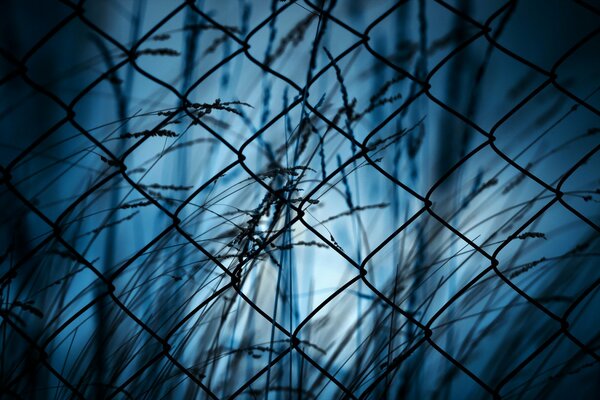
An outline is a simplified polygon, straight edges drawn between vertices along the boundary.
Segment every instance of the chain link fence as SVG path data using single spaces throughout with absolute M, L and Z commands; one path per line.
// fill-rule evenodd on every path
M 169 392 L 211 398 L 247 396 L 317 397 L 317 386 L 321 397 L 370 398 L 410 396 L 412 374 L 434 374 L 435 363 L 446 364 L 449 372 L 437 384 L 458 386 L 458 393 L 497 398 L 516 395 L 506 389 L 516 381 L 527 387 L 557 343 L 574 349 L 592 369 L 599 360 L 598 345 L 573 330 L 573 313 L 592 300 L 600 280 L 592 274 L 581 277 L 586 283 L 556 308 L 517 282 L 520 276 L 548 259 L 521 264 L 503 255 L 519 242 L 547 239 L 537 226 L 550 209 L 591 232 L 592 244 L 599 230 L 590 194 L 581 209 L 566 196 L 570 179 L 591 165 L 600 147 L 593 128 L 588 129 L 585 149 L 557 171 L 558 178 L 550 181 L 543 171 L 517 159 L 500 144 L 503 129 L 516 130 L 511 121 L 551 89 L 570 101 L 568 111 L 600 116 L 592 97 L 584 97 L 561 78 L 561 68 L 579 55 L 600 34 L 600 11 L 592 2 L 576 1 L 564 2 L 595 21 L 596 28 L 578 37 L 549 65 L 539 65 L 500 40 L 518 3 L 510 0 L 481 19 L 449 1 L 387 3 L 363 28 L 355 28 L 336 13 L 336 2 L 264 2 L 269 11 L 258 25 L 239 28 L 217 18 L 194 1 L 183 1 L 157 20 L 131 44 L 125 44 L 94 19 L 85 2 L 63 1 L 65 16 L 21 56 L 0 48 L 6 71 L 0 85 L 20 84 L 52 102 L 53 115 L 63 116 L 12 157 L 2 160 L 2 187 L 9 213 L 35 218 L 42 232 L 23 251 L 5 253 L 2 277 L 3 359 L 22 342 L 28 357 L 3 365 L 4 395 L 25 398 L 24 390 L 42 370 L 50 376 L 47 391 L 59 398 L 128 397 L 154 396 L 170 378 Z M 42 208 L 30 191 L 20 189 L 21 175 L 14 172 L 64 129 L 83 142 L 102 173 L 58 210 Z M 118 141 L 106 142 L 84 125 L 76 108 L 99 85 L 106 84 L 117 105 L 125 98 L 121 72 L 128 68 L 166 92 L 178 106 L 152 113 L 152 127 L 134 133 L 122 129 Z M 68 102 L 31 75 L 31 60 L 72 24 L 79 24 L 97 38 L 99 53 L 114 51 L 100 72 Z M 143 168 L 129 161 L 151 141 L 176 139 L 181 123 L 206 131 L 203 150 L 189 153 L 175 174 L 191 177 L 195 171 L 184 171 L 187 158 L 206 158 L 218 145 L 227 166 L 183 191 L 183 181 L 151 185 L 136 178 Z M 243 120 L 250 106 L 245 99 L 196 101 L 196 90 L 242 58 L 246 66 L 237 73 L 243 78 L 251 66 L 284 87 L 281 111 L 260 115 L 260 124 L 239 140 L 214 116 L 221 112 Z M 458 192 L 444 186 L 456 183 L 464 168 L 477 159 L 501 161 L 501 171 L 516 173 L 502 190 L 510 196 L 535 198 L 535 203 L 500 227 L 492 219 L 493 240 L 482 241 L 456 217 L 451 205 L 463 210 L 501 178 L 494 178 Z M 391 122 L 408 117 L 425 102 L 440 110 L 439 125 L 453 132 L 440 135 L 438 152 L 447 153 L 447 167 L 433 166 L 435 177 L 424 187 L 400 176 L 381 156 L 408 140 L 404 155 L 418 151 L 422 118 L 403 126 L 391 136 L 381 136 Z M 64 314 L 34 330 L 27 319 L 40 320 L 54 304 L 34 304 L 20 299 L 16 281 L 35 277 L 35 267 L 52 256 L 77 266 L 77 273 L 89 274 L 90 289 L 75 300 L 63 291 Z M 423 31 L 438 23 L 428 16 L 425 3 L 456 21 L 450 48 L 434 60 L 432 46 L 405 43 L 402 54 L 386 55 L 372 34 L 410 6 L 416 12 L 413 24 Z M 169 69 L 153 73 L 150 65 L 179 56 L 179 52 L 160 44 L 168 39 L 173 20 L 185 15 L 187 46 L 193 48 L 199 30 L 215 33 L 214 46 L 228 42 L 225 57 L 198 76 L 189 73 L 175 84 L 168 79 Z M 193 250 L 185 255 L 162 254 L 174 263 L 198 262 L 212 265 L 216 284 L 209 287 L 191 277 L 173 271 L 166 279 L 176 288 L 182 281 L 199 288 L 183 299 L 123 286 L 151 270 L 156 253 L 178 246 Z M 461 256 L 479 263 L 467 276 L 441 271 L 429 293 L 419 294 L 428 274 L 392 278 L 376 268 L 393 258 L 388 248 L 420 254 L 452 240 L 440 268 Z M 478 84 L 494 53 L 527 70 L 530 78 L 516 85 L 524 93 L 487 127 L 475 117 L 477 105 L 495 97 Z M 244 174 L 242 195 L 218 213 L 246 208 L 229 237 L 221 232 L 205 240 L 187 225 L 200 198 L 230 190 L 220 186 L 234 170 Z M 312 261 L 305 255 L 291 263 L 291 248 L 311 247 L 326 264 L 344 263 L 344 281 L 300 311 L 292 309 L 294 280 L 304 276 L 281 272 L 290 264 L 301 270 Z M 515 305 L 501 299 L 511 297 L 545 321 L 543 333 L 531 326 L 532 341 L 503 314 L 484 331 L 472 331 L 452 346 L 448 337 L 462 335 L 458 330 L 436 335 L 436 322 L 460 319 L 475 311 L 463 302 L 488 303 L 508 313 Z M 393 201 L 411 204 L 405 216 L 389 217 L 390 231 L 382 223 L 364 230 L 376 243 L 370 247 L 359 246 L 359 235 L 344 240 L 327 228 L 326 221 L 346 216 L 317 216 L 319 207 L 350 216 L 365 211 L 376 213 Z M 116 254 L 102 256 L 113 261 L 104 265 L 74 240 L 108 234 L 102 251 L 119 253 L 120 242 L 135 241 L 117 225 L 140 217 L 160 220 L 159 232 L 120 263 Z M 348 92 L 354 88 L 345 64 L 359 49 L 379 65 L 369 76 L 385 68 L 393 74 L 361 113 Z M 522 338 L 530 347 L 482 342 L 494 358 L 501 353 L 512 361 L 492 378 L 481 372 L 483 361 L 471 361 L 459 347 L 486 335 Z M 89 199 L 116 193 L 135 194 L 136 200 L 117 202 L 113 209 L 133 211 L 120 219 L 113 212 L 87 233 L 76 232 L 78 209 L 101 213 Z M 279 41 L 264 39 L 263 60 L 252 50 L 254 37 L 275 35 L 277 19 L 291 12 L 301 17 L 293 32 Z M 369 196 L 368 182 L 382 180 L 399 198 L 363 205 L 351 188 L 363 185 L 362 199 Z M 292 63 L 303 63 L 305 76 L 291 74 L 276 66 L 290 43 L 308 46 L 307 59 L 288 55 Z M 242 354 L 251 361 L 230 360 L 209 369 L 188 361 L 198 346 L 217 360 L 225 354 Z M 93 338 L 77 351 L 102 373 L 76 371 L 86 364 L 68 361 L 77 356 L 69 332 L 78 330 Z M 361 365 L 361 345 L 388 330 L 392 336 L 370 350 L 370 368 L 356 375 L 346 371 Z M 341 106 L 328 108 L 315 82 L 329 74 L 340 95 Z M 470 75 L 452 76 L 465 67 L 464 53 L 475 45 L 485 48 L 482 66 Z M 281 165 L 280 160 L 302 153 L 310 135 L 318 142 L 309 163 Z M 446 97 L 436 88 L 440 74 L 446 82 L 465 81 L 480 91 L 480 97 L 458 87 Z M 340 351 L 332 354 L 334 343 L 319 345 L 309 338 L 329 328 L 342 335 Z M 325 131 L 347 149 L 349 156 L 332 160 L 333 168 L 318 168 L 337 150 L 326 147 Z M 219 328 L 232 347 L 199 345 Z M 118 348 L 129 342 L 127 353 L 103 354 L 93 343 L 103 342 Z M 397 98 L 385 97 L 386 89 L 402 80 L 408 92 Z M 163 315 L 164 324 L 148 322 L 164 311 L 147 309 L 156 300 L 172 312 Z M 255 327 L 266 339 L 247 344 L 243 336 Z M 360 118 L 379 112 L 379 120 L 361 131 Z M 369 307 L 382 308 L 383 321 L 369 320 Z M 543 192 L 542 196 L 517 187 L 524 180 Z M 183 142 L 168 142 L 160 156 L 179 149 Z M 71 272 L 48 284 L 61 287 L 75 275 Z M 549 380 L 555 382 L 576 373 L 553 371 Z M 275 266 L 266 277 L 257 278 L 260 264 Z M 310 236 L 292 243 L 290 234 L 301 229 Z M 211 243 L 227 239 L 226 251 L 216 252 Z M 285 147 L 271 148 L 269 143 L 285 134 Z M 289 280 L 289 292 L 280 293 L 278 279 Z M 490 281 L 498 294 L 488 299 L 484 293 Z M 96 318 L 98 325 L 78 327 L 82 319 Z M 205 312 L 220 301 L 224 309 L 215 315 Z M 354 172 L 369 169 L 364 179 L 352 182 Z M 163 194 L 168 190 L 186 195 L 174 201 Z M 210 207 L 200 204 L 197 210 L 216 213 L 217 201 Z M 256 293 L 269 293 L 268 301 L 244 289 L 254 285 Z M 356 326 L 346 325 L 344 313 L 355 315 Z M 341 188 L 338 200 L 327 197 L 332 187 Z M 471 95 L 474 101 L 467 108 L 455 106 Z M 402 168 L 420 170 L 414 165 L 394 158 Z M 317 177 L 307 185 L 299 182 L 311 172 Z M 63 365 L 54 358 L 57 351 L 65 357 Z M 292 114 L 299 125 L 289 127 Z M 236 79 L 231 68 L 226 78 L 218 79 Z M 323 38 L 328 29 L 334 42 Z M 238 317 L 226 319 L 236 309 Z M 415 304 L 427 304 L 418 312 Z

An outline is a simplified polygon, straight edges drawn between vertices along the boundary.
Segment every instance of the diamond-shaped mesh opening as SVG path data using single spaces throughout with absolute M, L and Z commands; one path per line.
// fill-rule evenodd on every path
M 171 225 L 172 221 L 163 211 L 142 195 L 120 176 L 111 179 L 75 206 L 62 222 L 62 236 L 72 247 L 89 260 L 97 260 L 94 264 L 98 270 L 105 272 L 113 272 L 119 269 L 140 251 L 150 245 L 155 238 Z M 107 246 L 113 250 L 107 252 Z
M 4 185 L 0 187 L 0 206 L 4 209 L 10 209 L 12 213 L 3 215 L 0 224 L 3 226 L 11 229 L 11 234 L 3 233 L 0 243 L 0 258 L 2 266 L 2 272 L 5 273 L 11 268 L 20 260 L 25 257 L 52 234 L 52 227 L 41 217 L 32 210 L 17 196 Z
M 598 93 L 600 89 L 595 85 L 590 85 L 590 81 L 597 79 L 598 75 L 597 71 L 600 69 L 600 62 L 597 57 L 593 57 L 592 54 L 596 54 L 600 46 L 600 38 L 597 34 L 592 36 L 559 65 L 557 69 L 557 81 L 561 86 L 587 103 L 597 109 L 600 107 L 600 97 Z
M 164 207 L 174 212 L 177 208 L 184 205 L 184 201 L 188 199 L 201 184 L 208 181 L 238 159 L 237 156 L 222 142 L 201 126 L 192 124 L 188 116 L 183 115 L 174 119 L 178 124 L 163 125 L 160 121 L 155 125 L 155 119 L 150 117 L 147 129 L 133 130 L 117 135 L 113 140 L 118 141 L 120 146 L 131 146 L 132 151 L 127 155 L 126 162 L 128 168 L 127 173 L 136 184 L 159 202 Z M 203 154 L 202 158 L 196 155 Z
M 549 185 L 556 185 L 560 177 L 591 150 L 598 142 L 600 131 L 600 117 L 579 105 L 552 87 L 547 87 L 508 119 L 495 133 L 497 139 L 495 143 L 501 151 L 541 179 Z
M 498 40 L 500 44 L 516 54 L 545 69 L 549 70 L 558 59 L 588 33 L 597 28 L 597 16 L 589 13 L 587 9 L 573 1 L 565 0 L 554 1 L 549 3 L 542 0 L 533 0 L 526 3 L 515 4 L 510 18 L 505 24 L 504 32 Z M 502 22 L 502 15 L 491 24 L 492 29 L 497 29 Z M 536 29 L 530 30 L 527 35 L 520 34 L 531 25 L 535 25 Z M 531 48 L 537 48 L 541 51 L 531 52 Z
M 410 97 L 409 80 L 403 74 L 380 61 L 363 46 L 354 49 L 339 60 L 334 60 L 334 65 L 323 71 L 311 85 L 309 101 L 323 116 L 343 130 L 345 134 L 360 142 L 373 130 Z M 381 77 L 385 77 L 385 81 L 381 82 Z M 372 79 L 376 76 L 377 80 Z
M 290 398 L 343 398 L 345 393 L 342 389 L 328 379 L 329 378 L 316 368 L 296 351 L 292 351 L 283 357 L 279 362 L 269 369 L 269 372 L 262 375 L 240 394 L 240 397 L 258 397 L 267 395 L 272 396 L 282 396 Z
M 357 42 L 359 38 L 331 20 L 327 24 L 323 31 L 318 13 L 305 11 L 297 5 L 289 7 L 279 14 L 273 23 L 269 23 L 254 34 L 248 42 L 250 46 L 249 53 L 257 60 L 264 63 L 272 69 L 302 86 L 306 82 L 308 71 L 312 69 L 319 71 L 330 62 L 324 51 L 319 51 L 313 56 L 313 48 L 315 39 L 321 34 L 321 46 L 326 48 L 334 58 Z M 311 57 L 315 57 L 313 66 L 311 67 Z M 304 60 L 298 63 L 297 60 Z
M 362 393 L 390 362 L 404 354 L 423 335 L 418 328 L 399 312 L 378 298 L 364 283 L 360 281 L 351 285 L 330 301 L 303 326 L 299 334 L 300 348 L 351 391 L 358 394 Z
M 282 353 L 289 350 L 290 346 L 289 338 L 262 316 L 232 289 L 228 289 L 220 296 L 201 310 L 199 317 L 191 319 L 175 333 L 170 341 L 172 348 L 170 352 L 185 368 L 192 372 L 212 391 L 220 397 L 230 396 L 260 372 Z
M 29 4 L 16 0 L 8 0 L 3 4 L 4 10 L 0 18 L 0 22 L 2 33 L 0 36 L 0 47 L 7 49 L 17 58 L 22 58 L 37 43 L 47 37 L 54 27 L 60 23 L 70 15 L 72 11 L 70 8 L 59 2 L 40 2 L 34 8 Z M 18 22 L 26 20 L 31 22 L 25 25 Z
M 556 204 L 547 210 L 522 232 L 499 253 L 500 269 L 513 283 L 538 302 L 546 307 L 557 315 L 562 315 L 576 298 L 594 281 L 600 277 L 596 267 L 595 254 L 599 245 L 597 232 L 560 204 Z
M 520 295 L 498 277 L 494 272 L 489 272 L 474 284 L 460 297 L 447 308 L 432 324 L 433 340 L 454 359 L 491 387 L 501 385 L 506 377 L 540 347 L 544 345 L 560 329 L 560 323 L 550 317 Z M 500 346 L 511 351 L 492 354 L 484 351 L 489 345 Z
M 459 397 L 480 398 L 488 398 L 490 393 L 463 371 L 453 364 L 427 342 L 424 342 L 413 351 L 408 358 L 401 358 L 388 366 L 384 364 L 380 366 L 382 373 L 381 379 L 372 382 L 368 391 L 369 395 L 365 397 L 372 400 L 388 397 L 388 398 L 400 395 L 410 398 L 428 398 L 437 396 L 451 398 Z M 419 380 L 426 380 L 428 385 L 414 385 L 410 383 Z M 449 386 L 446 382 L 453 382 Z
M 412 72 L 418 70 L 422 77 L 453 50 L 478 32 L 479 28 L 467 20 L 460 17 L 433 0 L 432 2 L 424 2 L 422 6 L 414 2 L 405 2 L 388 15 L 369 32 L 370 42 L 373 49 L 395 65 L 407 71 Z M 385 39 L 391 32 L 396 32 L 401 38 L 395 43 L 391 43 Z M 401 23 L 402 19 L 407 19 L 409 24 Z M 425 38 L 426 42 L 421 43 L 421 34 Z M 435 24 L 429 23 L 423 23 L 423 21 L 435 21 Z
M 211 74 L 194 87 L 188 97 L 189 101 L 203 106 L 190 110 L 195 116 L 219 133 L 234 147 L 238 149 L 270 120 L 283 111 L 286 106 L 299 94 L 288 82 L 268 73 L 245 57 L 239 56 L 230 63 L 231 71 L 230 79 L 223 80 L 223 68 Z M 214 93 L 223 93 L 226 89 L 226 95 L 215 98 Z M 265 86 L 269 87 L 268 91 L 263 90 Z
M 291 222 L 291 210 L 285 196 L 287 196 L 286 187 L 272 183 L 264 187 L 245 171 L 241 166 L 237 165 L 220 175 L 189 200 L 181 212 L 181 228 L 194 240 L 225 265 L 233 269 L 242 261 L 259 255 L 262 247 L 285 229 Z
M 125 386 L 120 392 L 120 397 L 133 398 L 158 398 L 168 396 L 172 396 L 184 398 L 201 398 L 206 396 L 206 392 L 191 379 L 188 375 L 165 356 L 151 364 Z M 188 372 L 196 378 L 202 380 L 202 375 L 195 376 L 193 371 Z
M 494 47 L 488 52 L 491 45 L 485 38 L 480 37 L 449 59 L 431 78 L 431 94 L 444 104 L 486 130 L 491 129 L 496 122 L 520 103 L 531 92 L 520 90 L 517 96 L 511 90 L 515 82 L 515 76 L 527 76 L 531 91 L 543 83 L 546 77 L 540 73 L 531 74 L 531 68 L 510 57 Z
M 161 352 L 162 348 L 159 342 L 135 323 L 129 316 L 116 306 L 111 298 L 105 297 L 73 321 L 48 344 L 47 350 L 51 364 L 70 382 L 95 382 L 95 384 L 84 384 L 79 387 L 84 396 L 106 395 L 124 383 L 148 362 Z M 91 351 L 85 351 L 91 347 Z
M 412 315 L 422 323 L 426 323 L 464 286 L 489 266 L 489 261 L 462 239 L 455 235 L 431 216 L 426 213 L 421 215 L 391 240 L 366 263 L 367 278 L 385 297 Z
M 231 38 L 230 34 L 239 35 L 239 29 L 228 27 L 226 32 L 219 27 L 190 9 L 180 12 L 170 19 L 141 44 L 137 50 L 136 64 L 147 73 L 183 92 L 189 89 L 192 84 L 205 75 L 212 72 L 222 80 L 226 79 L 225 74 L 231 74 L 232 64 L 236 61 L 232 61 L 224 67 L 217 68 L 218 64 L 228 56 L 241 48 L 240 44 Z M 173 69 L 179 69 L 179 73 L 173 75 Z
M 432 185 L 440 180 L 444 180 L 446 175 L 456 163 L 485 142 L 486 137 L 471 126 L 424 95 L 420 95 L 406 107 L 402 106 L 386 124 L 371 134 L 365 144 L 370 158 L 377 161 L 377 165 L 392 179 L 397 180 L 423 197 Z
M 598 388 L 598 384 L 594 378 L 600 371 L 600 367 L 595 360 L 566 338 L 560 338 L 555 341 L 543 352 L 529 364 L 513 379 L 502 389 L 501 394 L 504 398 L 525 397 L 540 398 L 555 394 L 562 396 L 586 397 L 586 393 L 594 392 Z
M 324 242 L 309 230 L 300 222 L 295 222 L 271 243 L 253 260 L 242 267 L 242 278 L 241 291 L 250 298 L 267 314 L 288 330 L 294 329 L 333 294 L 358 274 L 358 270 L 332 248 L 333 245 Z
M 10 314 L 22 327 L 35 328 L 38 332 L 35 338 L 42 344 L 54 335 L 59 328 L 101 296 L 105 294 L 108 289 L 88 267 L 80 262 L 70 251 L 54 240 L 16 269 L 13 279 L 9 282 L 10 288 L 5 299 L 10 310 Z M 35 281 L 36 285 L 31 285 L 31 280 Z
M 0 343 L 3 349 L 10 348 L 10 352 L 1 352 L 0 357 L 3 367 L 0 371 L 0 382 L 2 382 L 3 396 L 10 398 L 18 398 L 38 395 L 43 396 L 57 396 L 61 395 L 67 397 L 74 394 L 60 382 L 45 366 L 40 363 L 41 357 L 41 351 L 33 344 L 24 338 L 21 333 L 3 319 L 1 325 L 3 334 L 0 337 Z M 32 381 L 26 381 L 20 378 L 29 373 L 33 378 L 33 382 L 45 382 L 45 387 L 37 387 L 32 385 Z M 21 324 L 17 321 L 13 321 L 14 324 Z M 10 316 L 3 318 L 13 318 Z
M 171 231 L 124 270 L 118 274 L 113 282 L 116 289 L 115 294 L 126 307 L 158 334 L 164 336 L 189 314 L 206 301 L 218 290 L 229 283 L 229 279 L 221 269 L 177 232 Z
M 359 263 L 423 206 L 419 201 L 408 192 L 394 183 L 363 159 L 359 159 L 346 165 L 338 158 L 338 166 L 344 167 L 309 198 L 311 202 L 305 206 L 305 221 L 342 251 Z M 394 220 L 390 215 L 398 215 Z
M 34 202 L 39 210 L 45 214 L 48 218 L 55 219 L 62 213 L 81 195 L 115 171 L 106 161 L 108 156 L 90 140 L 82 135 L 80 131 L 74 128 L 70 123 L 63 125 L 12 168 L 12 183 L 22 195 Z
M 87 86 L 91 84 L 101 75 L 110 68 L 122 61 L 124 55 L 122 51 L 112 43 L 101 37 L 91 30 L 78 19 L 74 19 L 56 33 L 45 46 L 41 47 L 26 63 L 28 68 L 27 75 L 35 82 L 51 92 L 67 103 L 79 95 Z
M 431 197 L 434 212 L 472 241 L 478 244 L 485 244 L 488 250 L 495 248 L 515 230 L 549 202 L 553 195 L 536 182 L 506 162 L 489 147 L 485 147 L 464 163 L 436 188 Z M 497 205 L 490 208 L 491 202 Z
M 340 159 L 344 161 L 353 156 L 355 150 L 349 140 L 337 131 L 329 126 L 315 114 L 308 111 L 304 114 L 301 106 L 296 106 L 282 118 L 278 119 L 263 132 L 258 138 L 251 142 L 244 151 L 246 165 L 264 181 L 274 186 L 290 186 L 290 198 L 293 204 L 299 206 L 300 202 L 329 177 L 339 166 Z M 334 177 L 325 183 L 326 186 L 338 179 Z M 309 202 L 308 204 L 316 206 L 318 202 Z
M 74 107 L 77 123 L 90 136 L 99 142 L 107 149 L 117 156 L 122 155 L 125 151 L 138 142 L 150 136 L 150 142 L 157 143 L 161 138 L 174 137 L 189 125 L 183 125 L 184 113 L 177 108 L 181 103 L 177 96 L 165 88 L 153 82 L 135 71 L 129 79 L 129 66 L 125 66 L 112 75 L 107 76 L 82 97 Z M 98 107 L 98 102 L 102 102 L 105 107 Z
M 6 166 L 43 135 L 55 130 L 58 123 L 66 116 L 66 112 L 57 104 L 47 96 L 37 91 L 26 83 L 22 78 L 16 77 L 0 86 L 0 96 L 6 99 L 13 98 L 14 102 L 3 101 L 0 106 L 0 128 L 4 133 L 0 139 L 0 153 L 2 157 L 2 164 Z M 43 142 L 33 151 L 41 151 L 45 148 Z M 31 115 L 36 115 L 36 119 L 32 119 Z
M 138 41 L 152 29 L 159 25 L 165 17 L 179 7 L 182 2 L 171 2 L 167 3 L 158 1 L 149 1 L 143 4 L 132 2 L 123 2 L 107 5 L 100 1 L 91 1 L 84 3 L 83 8 L 85 18 L 95 25 L 103 32 L 109 35 L 125 47 L 128 48 Z M 185 11 L 180 11 L 173 18 L 181 20 Z M 133 26 L 131 22 L 132 18 L 138 18 L 138 22 Z

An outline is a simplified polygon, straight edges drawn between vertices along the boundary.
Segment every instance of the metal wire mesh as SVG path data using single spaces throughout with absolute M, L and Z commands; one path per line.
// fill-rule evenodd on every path
M 600 32 L 598 28 L 576 42 L 547 69 L 534 63 L 498 43 L 493 27 L 515 4 L 511 1 L 500 7 L 482 23 L 445 1 L 435 0 L 443 9 L 468 25 L 471 30 L 459 44 L 426 73 L 414 74 L 374 50 L 369 35 L 386 18 L 408 2 L 400 0 L 361 31 L 356 30 L 335 16 L 329 5 L 320 6 L 309 2 L 302 3 L 322 27 L 329 24 L 356 38 L 354 44 L 331 59 L 327 65 L 308 74 L 305 83 L 296 81 L 273 69 L 268 60 L 259 61 L 249 51 L 251 38 L 267 30 L 271 21 L 296 3 L 287 0 L 262 22 L 243 36 L 204 13 L 193 0 L 182 2 L 131 46 L 119 42 L 89 18 L 85 2 L 65 2 L 71 12 L 41 38 L 20 58 L 1 48 L 1 56 L 11 65 L 11 72 L 1 78 L 0 85 L 17 80 L 51 100 L 61 110 L 63 117 L 14 158 L 2 165 L 2 186 L 53 230 L 11 266 L 2 277 L 3 288 L 7 287 L 23 266 L 39 255 L 48 243 L 55 241 L 63 246 L 67 254 L 95 275 L 103 293 L 71 314 L 68 320 L 41 341 L 32 338 L 7 310 L 2 312 L 2 320 L 36 351 L 36 362 L 48 370 L 74 397 L 85 398 L 80 382 L 73 382 L 61 374 L 61 368 L 51 363 L 47 354 L 49 343 L 83 314 L 101 302 L 107 302 L 128 316 L 130 325 L 139 327 L 158 346 L 153 357 L 148 359 L 107 395 L 113 397 L 127 392 L 127 387 L 156 363 L 166 363 L 182 372 L 210 398 L 219 397 L 197 373 L 172 355 L 173 335 L 208 304 L 217 298 L 233 294 L 267 321 L 289 345 L 240 387 L 234 389 L 231 398 L 246 392 L 254 382 L 269 373 L 289 353 L 297 354 L 339 389 L 348 398 L 366 397 L 394 371 L 420 349 L 427 348 L 438 353 L 494 398 L 500 398 L 502 389 L 560 338 L 566 339 L 596 361 L 600 360 L 599 353 L 571 332 L 569 318 L 572 312 L 589 297 L 600 284 L 600 279 L 589 283 L 588 288 L 577 294 L 562 313 L 554 312 L 514 283 L 511 276 L 499 267 L 499 253 L 526 232 L 551 207 L 559 205 L 595 231 L 599 231 L 598 225 L 564 199 L 563 187 L 570 177 L 600 150 L 600 144 L 591 147 L 587 153 L 563 172 L 558 183 L 550 184 L 504 153 L 496 144 L 496 133 L 516 114 L 548 87 L 554 88 L 591 113 L 600 115 L 598 109 L 560 83 L 559 67 Z M 357 48 L 365 49 L 380 62 L 410 81 L 414 91 L 385 121 L 410 110 L 412 105 L 426 97 L 481 136 L 482 142 L 463 156 L 422 194 L 395 178 L 372 155 L 372 139 L 382 127 L 377 127 L 360 140 L 338 119 L 326 117 L 317 104 L 309 102 L 309 92 L 314 82 L 325 73 L 335 73 L 339 63 Z M 490 276 L 496 276 L 525 302 L 541 311 L 547 319 L 555 321 L 555 331 L 498 382 L 487 382 L 438 344 L 432 335 L 432 325 L 475 286 Z M 487 262 L 487 266 L 474 274 L 467 284 L 458 289 L 425 320 L 399 306 L 397 301 L 371 283 L 367 265 L 387 244 L 397 239 L 422 216 L 432 218 L 465 243 Z M 371 296 L 396 313 L 418 332 L 406 348 L 379 371 L 369 385 L 358 391 L 341 380 L 307 350 L 302 338 L 303 330 L 320 310 L 324 309 L 358 282 Z M 271 315 L 241 290 L 243 269 L 272 245 L 291 226 L 299 223 L 313 233 L 331 252 L 335 252 L 355 268 L 355 274 L 347 283 L 338 288 L 308 314 L 294 329 Z M 456 228 L 436 207 L 432 197 L 435 190 L 444 184 L 462 165 L 490 150 L 508 165 L 539 185 L 550 195 L 543 199 L 545 204 L 518 226 L 512 227 L 509 235 L 490 251 Z M 358 263 L 352 253 L 353 249 L 344 249 L 306 217 L 305 206 L 317 201 L 319 190 L 344 176 L 344 170 L 357 162 L 365 163 L 409 194 L 419 205 L 411 216 Z M 226 283 L 200 301 L 191 312 L 179 316 L 168 331 L 160 333 L 138 317 L 116 293 L 115 281 L 145 255 L 147 251 L 170 235 L 176 235 L 221 269 L 227 277 Z M 290 213 L 288 220 L 266 239 L 248 246 L 234 257 L 234 267 L 225 265 L 222 257 L 214 254 L 182 227 L 182 214 L 193 199 L 233 169 L 241 167 L 267 195 Z M 72 211 L 114 178 L 122 178 L 126 185 L 164 215 L 169 223 L 161 233 L 137 251 L 135 255 L 110 273 L 104 272 L 64 237 L 64 222 Z M 273 126 L 285 120 L 287 114 L 300 107 L 336 133 L 343 136 L 355 153 L 300 198 L 292 201 L 285 191 L 268 181 L 262 172 L 253 170 L 245 150 Z M 221 142 L 236 159 L 226 167 L 197 188 L 173 209 L 160 202 L 150 188 L 132 178 L 127 158 L 153 136 L 158 135 L 174 120 L 183 116 L 209 132 L 214 140 Z M 469 46 L 479 40 L 485 40 L 493 51 L 500 52 L 534 72 L 543 81 L 487 129 L 433 94 L 436 74 Z M 190 93 L 228 63 L 237 58 L 244 58 L 284 83 L 295 95 L 294 100 L 240 145 L 231 142 L 203 119 L 202 106 L 189 99 Z M 126 65 L 176 96 L 180 104 L 179 108 L 163 114 L 160 121 L 120 155 L 108 147 L 79 123 L 74 107 L 96 86 Z M 14 168 L 63 127 L 71 127 L 92 146 L 104 163 L 106 172 L 98 182 L 75 198 L 57 217 L 48 216 L 15 185 L 12 173 Z M 239 47 L 181 92 L 168 83 L 144 70 L 137 61 L 152 37 L 176 15 L 189 10 Z M 119 62 L 96 76 L 94 80 L 69 102 L 65 102 L 48 87 L 30 78 L 27 62 L 57 35 L 75 21 L 79 21 L 122 54 Z M 596 19 L 600 11 L 588 2 L 573 1 Z M 218 103 L 215 108 L 228 106 Z

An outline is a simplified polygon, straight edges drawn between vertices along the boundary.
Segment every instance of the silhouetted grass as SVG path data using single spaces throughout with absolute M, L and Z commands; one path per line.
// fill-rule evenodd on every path
M 365 16 L 352 15 L 343 1 L 199 2 L 182 10 L 138 42 L 174 5 L 133 0 L 93 16 L 95 24 L 135 51 L 128 55 L 83 24 L 79 54 L 63 57 L 56 42 L 42 45 L 58 53 L 44 60 L 31 59 L 31 70 L 47 69 L 45 89 L 71 100 L 104 71 L 111 70 L 72 105 L 75 116 L 30 149 L 30 145 L 62 117 L 35 88 L 2 80 L 1 130 L 18 136 L 2 142 L 2 167 L 11 173 L 1 187 L 0 314 L 2 319 L 0 377 L 3 396 L 19 398 L 257 398 L 489 398 L 494 391 L 507 398 L 590 397 L 598 387 L 597 260 L 599 181 L 592 171 L 599 161 L 591 155 L 563 181 L 563 175 L 599 143 L 596 115 L 565 94 L 543 88 L 531 109 L 516 111 L 493 131 L 494 140 L 480 131 L 504 117 L 496 100 L 515 106 L 535 88 L 523 89 L 537 77 L 514 67 L 508 80 L 493 68 L 500 49 L 492 43 L 458 52 L 432 77 L 428 77 L 436 63 L 470 38 L 472 26 L 460 12 L 476 16 L 483 6 L 461 0 L 454 12 L 436 3 L 446 14 L 436 23 L 426 1 L 363 4 Z M 499 14 L 490 39 L 507 41 L 521 11 L 515 3 Z M 368 40 L 348 30 L 389 10 L 377 24 L 386 34 L 371 29 Z M 580 99 L 593 102 L 596 83 Z M 264 41 L 252 29 L 263 21 Z M 431 81 L 426 92 L 414 79 Z M 368 42 L 384 60 L 375 57 L 365 46 Z M 34 35 L 12 27 L 13 34 Z

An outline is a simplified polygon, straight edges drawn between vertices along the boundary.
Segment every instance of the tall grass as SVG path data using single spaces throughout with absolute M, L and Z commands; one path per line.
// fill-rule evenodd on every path
M 598 76 L 591 73 L 596 42 L 591 39 L 556 69 L 558 82 L 592 107 L 586 107 L 549 85 L 530 95 L 545 78 L 477 35 L 479 23 L 493 27 L 489 38 L 510 49 L 527 40 L 539 47 L 529 55 L 536 60 L 557 59 L 594 27 L 593 10 L 571 2 L 547 7 L 540 20 L 534 20 L 538 8 L 511 1 L 505 8 L 466 0 L 446 3 L 421 0 L 404 2 L 198 1 L 183 8 L 151 31 L 176 5 L 146 0 L 83 5 L 86 22 L 76 18 L 27 58 L 27 77 L 74 107 L 75 121 L 57 125 L 65 111 L 16 73 L 7 54 L 20 59 L 47 31 L 74 9 L 72 4 L 32 2 L 42 15 L 30 16 L 24 2 L 9 2 L 2 20 L 8 34 L 2 43 L 1 167 L 8 177 L 0 189 L 2 212 L 0 260 L 1 331 L 0 386 L 6 398 L 273 398 L 489 398 L 494 394 L 504 398 L 593 398 L 599 387 L 598 267 L 598 157 L 599 124 L 593 108 L 597 102 Z M 92 24 L 135 52 L 130 55 L 91 28 Z M 551 44 L 540 40 L 538 34 L 560 32 L 564 38 Z M 10 20 L 40 19 L 39 32 Z M 578 21 L 549 29 L 546 21 Z M 431 82 L 426 93 L 417 80 Z M 553 187 L 564 193 L 558 203 Z

